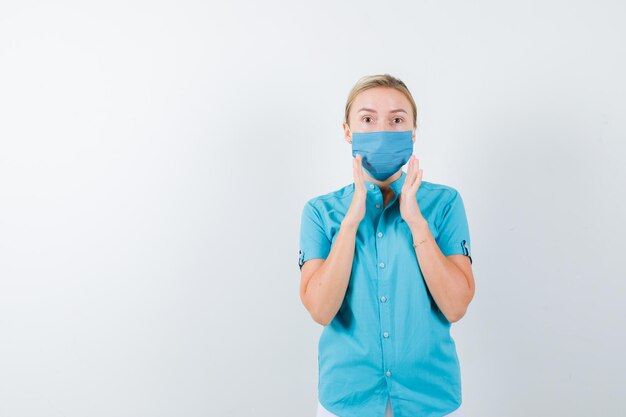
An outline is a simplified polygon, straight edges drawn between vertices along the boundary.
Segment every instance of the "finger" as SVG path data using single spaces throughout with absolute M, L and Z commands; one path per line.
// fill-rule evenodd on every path
M 420 185 L 422 180 L 423 170 L 421 169 L 419 169 L 417 175 L 414 185 L 415 192 L 416 192 Z
M 354 174 L 355 180 L 359 185 L 363 185 L 363 179 L 361 166 L 361 162 L 362 156 L 358 153 L 354 159 Z
M 415 158 L 415 178 L 416 180 L 419 176 L 420 171 L 419 164 L 419 159 L 417 158 Z
M 404 184 L 407 188 L 411 186 L 411 178 L 413 174 L 413 171 L 412 154 L 409 159 L 408 164 L 406 175 L 405 183 Z
M 410 178 L 412 173 L 413 167 L 412 163 L 413 155 L 411 155 L 409 159 L 409 161 L 407 171 L 407 178 Z
M 409 180 L 411 173 L 411 160 L 410 157 L 407 165 L 406 176 L 405 180 L 403 184 L 402 190 L 406 189 L 406 188 L 408 185 Z

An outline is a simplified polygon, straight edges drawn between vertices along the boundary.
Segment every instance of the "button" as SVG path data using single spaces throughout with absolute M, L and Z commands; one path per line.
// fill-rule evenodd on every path
M 392 376 L 391 375 L 391 372 L 389 371 L 388 371 L 384 374 L 388 377 Z
M 374 184 L 370 184 L 369 188 L 370 186 L 370 189 L 374 189 Z
M 385 303 L 387 300 L 388 299 L 384 296 L 381 296 L 380 299 L 381 302 Z
M 382 232 L 378 232 L 377 236 L 380 237 L 384 236 L 383 235 L 383 233 Z
M 388 332 L 384 332 L 383 335 L 384 338 L 388 338 L 389 337 L 389 333 Z
M 379 265 L 380 268 L 384 268 L 385 266 L 386 265 L 382 262 L 380 262 Z
M 380 204 L 376 204 L 376 208 L 380 208 L 382 206 Z

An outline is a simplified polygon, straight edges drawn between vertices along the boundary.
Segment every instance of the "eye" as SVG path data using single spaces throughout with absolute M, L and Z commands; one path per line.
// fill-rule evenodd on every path
M 370 123 L 368 122 L 372 119 L 371 118 L 370 116 L 366 116 L 361 119 L 367 123 Z
M 403 119 L 399 117 L 393 119 L 396 120 L 400 120 L 396 123 L 402 123 L 402 121 Z

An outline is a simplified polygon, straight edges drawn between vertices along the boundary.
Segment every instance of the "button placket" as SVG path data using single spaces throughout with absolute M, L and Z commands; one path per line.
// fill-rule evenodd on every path
M 382 371 L 387 377 L 391 376 L 391 370 L 394 365 L 394 347 L 392 346 L 393 340 L 390 336 L 391 322 L 391 306 L 386 294 L 389 294 L 390 281 L 393 277 L 389 274 L 395 270 L 389 268 L 388 259 L 390 247 L 387 243 L 387 239 L 383 239 L 386 234 L 386 229 L 388 220 L 385 214 L 391 212 L 386 208 L 391 207 L 390 203 L 382 212 L 376 232 L 376 238 L 375 242 L 377 250 L 377 274 L 378 278 L 377 282 L 379 298 L 381 305 L 379 309 L 379 322 L 381 339 L 385 341 L 382 345 Z

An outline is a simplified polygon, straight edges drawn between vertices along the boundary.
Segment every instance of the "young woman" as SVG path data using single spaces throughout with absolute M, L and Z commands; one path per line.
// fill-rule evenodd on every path
M 423 181 L 418 161 L 412 154 L 416 126 L 416 105 L 406 85 L 395 77 L 386 74 L 362 77 L 350 92 L 345 109 L 344 133 L 346 141 L 352 145 L 353 183 L 307 201 L 302 212 L 299 260 L 301 275 L 300 298 L 313 319 L 324 326 L 318 345 L 319 376 L 317 416 L 352 417 L 463 417 L 460 368 L 455 343 L 450 334 L 450 325 L 463 317 L 474 294 L 474 281 L 471 265 L 469 230 L 463 202 L 458 191 L 450 186 Z M 401 167 L 408 162 L 407 173 Z

